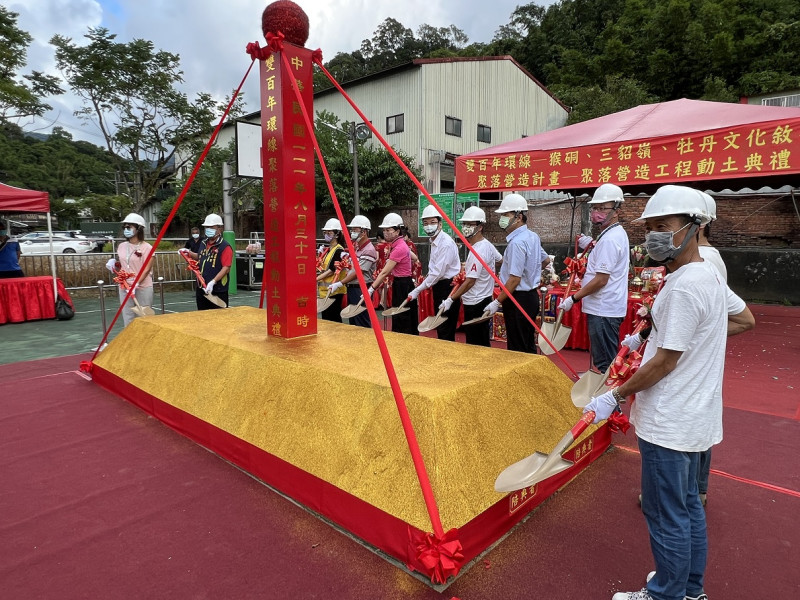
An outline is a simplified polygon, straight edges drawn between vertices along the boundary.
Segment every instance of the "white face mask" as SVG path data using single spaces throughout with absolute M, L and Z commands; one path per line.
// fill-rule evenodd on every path
M 500 228 L 504 230 L 509 226 L 512 220 L 512 217 L 508 215 L 504 215 L 502 216 L 501 216 L 498 222 Z
M 356 241 L 360 238 L 361 234 L 361 232 L 353 231 L 350 232 L 350 237 L 352 241 Z
M 135 233 L 134 229 L 125 227 L 123 231 L 123 234 L 125 238 L 132 238 L 135 234 Z
M 199 237 L 199 233 L 193 233 L 191 237 L 194 239 L 198 239 Z
M 658 262 L 664 262 L 675 259 L 679 255 L 686 241 L 686 237 L 680 247 L 674 247 L 674 235 L 692 224 L 688 223 L 676 231 L 672 231 L 658 232 L 654 231 L 650 232 L 645 235 L 645 247 L 649 256 L 654 260 Z
M 463 226 L 462 227 L 462 233 L 463 233 L 465 237 L 469 238 L 473 236 L 477 232 L 478 228 L 478 226 L 474 225 L 465 225 Z
M 426 234 L 430 236 L 433 236 L 438 232 L 439 228 L 438 224 L 434 225 L 424 225 L 423 228 Z

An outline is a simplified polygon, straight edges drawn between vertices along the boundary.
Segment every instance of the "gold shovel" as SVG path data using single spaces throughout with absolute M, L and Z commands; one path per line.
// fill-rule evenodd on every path
M 563 471 L 573 466 L 575 464 L 560 457 L 594 420 L 596 414 L 592 411 L 587 411 L 581 418 L 563 437 L 549 454 L 537 452 L 513 464 L 500 473 L 495 482 L 495 491 L 500 492 L 509 492 L 519 490 L 531 486 Z
M 391 317 L 407 311 L 411 308 L 406 306 L 408 302 L 408 297 L 397 307 L 389 308 L 383 311 L 383 316 Z
M 331 292 L 329 288 L 325 297 L 317 299 L 317 312 L 319 313 L 325 310 L 332 305 L 336 298 L 331 297 Z
M 341 318 L 351 318 L 363 312 L 367 308 L 364 304 L 364 300 L 363 295 L 357 304 L 353 305 L 347 305 L 340 313 Z
M 448 317 L 444 316 L 443 317 L 444 307 L 441 307 L 436 315 L 430 316 L 426 318 L 418 324 L 418 332 L 423 333 L 433 330 L 437 328 L 446 321 Z
M 581 376 L 571 389 L 571 397 L 574 405 L 579 408 L 586 406 L 592 398 L 608 390 L 605 384 L 609 375 L 609 369 L 604 373 L 600 373 L 596 371 L 590 370 Z
M 141 317 L 146 316 L 152 316 L 156 314 L 154 310 L 150 306 L 142 307 L 138 301 L 134 292 L 130 295 L 134 302 L 135 306 L 130 309 L 136 315 Z
M 464 322 L 461 325 L 462 327 L 467 326 L 478 324 L 485 322 L 493 317 L 493 314 L 488 311 L 484 311 L 484 313 L 480 316 Z

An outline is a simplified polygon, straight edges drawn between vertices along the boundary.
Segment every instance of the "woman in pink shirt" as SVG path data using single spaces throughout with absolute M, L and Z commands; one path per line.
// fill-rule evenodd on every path
M 403 238 L 401 231 L 403 224 L 402 218 L 395 213 L 388 213 L 379 226 L 382 230 L 384 239 L 390 246 L 389 256 L 382 270 L 376 277 L 371 288 L 378 288 L 390 274 L 393 278 L 392 287 L 392 306 L 398 306 L 408 298 L 409 294 L 414 288 L 414 283 L 412 279 L 412 265 L 411 250 Z M 405 305 L 409 310 L 392 317 L 392 331 L 414 335 L 418 335 L 418 308 L 416 300 Z
M 144 264 L 152 246 L 145 241 L 145 222 L 142 216 L 131 212 L 123 221 L 123 235 L 126 240 L 119 244 L 117 251 L 117 259 L 111 258 L 106 265 L 113 274 L 121 270 L 132 275 L 127 281 L 129 285 L 133 284 L 135 275 L 141 271 L 142 275 L 136 285 L 134 292 L 136 298 L 142 307 L 151 307 L 153 299 L 153 282 L 151 274 L 152 263 Z M 124 306 L 122 314 L 125 327 L 137 316 L 132 310 L 136 306 L 132 296 Z M 127 288 L 120 284 L 119 289 L 120 302 L 123 302 L 127 294 Z

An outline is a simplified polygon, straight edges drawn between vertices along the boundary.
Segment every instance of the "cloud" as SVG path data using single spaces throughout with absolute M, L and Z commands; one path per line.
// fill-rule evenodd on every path
M 52 47 L 48 42 L 56 33 L 70 37 L 80 44 L 89 27 L 104 26 L 122 42 L 137 38 L 151 40 L 156 48 L 179 54 L 185 82 L 183 89 L 191 98 L 199 91 L 209 92 L 220 101 L 238 85 L 250 62 L 245 50 L 246 43 L 258 40 L 263 44 L 260 22 L 262 10 L 269 2 L 245 0 L 13 0 L 5 5 L 20 15 L 17 25 L 35 38 L 29 50 L 27 70 L 40 70 L 57 75 Z M 359 48 L 362 40 L 371 38 L 375 29 L 390 16 L 414 31 L 423 23 L 438 27 L 455 25 L 465 31 L 472 42 L 488 42 L 500 26 L 507 23 L 518 2 L 514 0 L 508 1 L 463 0 L 457 3 L 443 0 L 329 0 L 300 0 L 300 4 L 309 16 L 310 26 L 309 48 L 321 48 L 327 61 L 340 52 L 350 52 Z M 99 143 L 98 132 L 79 122 L 72 114 L 81 104 L 69 91 L 65 96 L 48 99 L 55 111 L 25 129 L 49 129 L 54 123 L 65 127 L 77 138 Z M 244 90 L 248 110 L 258 110 L 258 91 L 255 73 L 251 74 Z

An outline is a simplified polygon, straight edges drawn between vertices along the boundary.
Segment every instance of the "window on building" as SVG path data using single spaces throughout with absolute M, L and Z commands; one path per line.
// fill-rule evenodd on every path
M 387 116 L 386 125 L 386 130 L 387 134 L 399 133 L 404 131 L 404 114 L 400 114 L 388 117 Z
M 479 124 L 478 123 L 477 130 L 477 141 L 487 143 L 491 143 L 491 127 Z
M 450 135 L 461 137 L 461 132 L 462 120 L 451 117 L 446 116 L 445 125 L 445 134 Z

